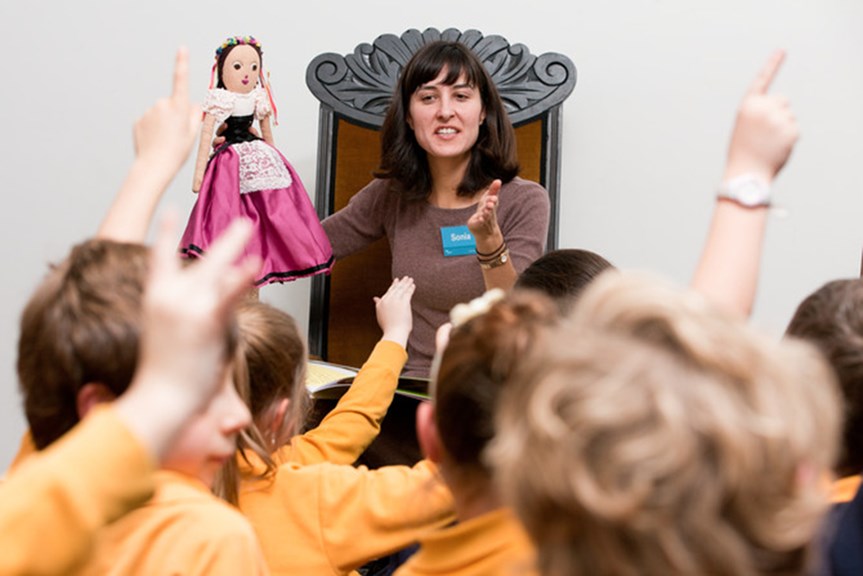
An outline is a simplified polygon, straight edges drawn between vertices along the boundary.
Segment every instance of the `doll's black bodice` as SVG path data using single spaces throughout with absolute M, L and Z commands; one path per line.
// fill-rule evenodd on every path
M 226 119 L 226 128 L 222 135 L 226 138 L 225 144 L 229 145 L 244 142 L 248 142 L 260 139 L 249 131 L 254 121 L 254 115 L 251 114 L 246 116 L 231 116 Z

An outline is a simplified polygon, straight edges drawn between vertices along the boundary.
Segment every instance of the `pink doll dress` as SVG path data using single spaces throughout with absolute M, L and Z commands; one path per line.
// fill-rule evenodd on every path
M 255 118 L 262 119 L 270 114 L 269 102 L 265 92 L 259 86 L 249 94 L 240 94 L 221 89 L 210 90 L 203 110 L 214 116 L 217 126 L 227 120 L 226 141 L 209 160 L 200 190 L 181 241 L 180 252 L 186 257 L 199 257 L 206 253 L 210 245 L 236 217 L 245 217 L 253 223 L 254 231 L 245 253 L 259 255 L 264 262 L 256 282 L 258 286 L 329 272 L 334 261 L 331 246 L 299 176 L 280 152 L 248 131 Z

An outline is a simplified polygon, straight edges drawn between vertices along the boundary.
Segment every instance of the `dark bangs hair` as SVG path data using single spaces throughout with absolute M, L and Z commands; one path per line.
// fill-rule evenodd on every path
M 405 66 L 400 76 L 382 128 L 381 163 L 374 176 L 389 179 L 393 190 L 412 200 L 426 199 L 432 190 L 432 181 L 426 152 L 421 148 L 407 122 L 411 97 L 420 86 L 433 80 L 446 68 L 445 85 L 453 85 L 463 76 L 479 92 L 486 117 L 480 128 L 477 140 L 472 149 L 468 168 L 457 190 L 459 196 L 471 196 L 490 185 L 495 178 L 506 184 L 519 173 L 514 129 L 493 81 L 476 55 L 463 43 L 447 41 L 436 41 L 421 47 Z

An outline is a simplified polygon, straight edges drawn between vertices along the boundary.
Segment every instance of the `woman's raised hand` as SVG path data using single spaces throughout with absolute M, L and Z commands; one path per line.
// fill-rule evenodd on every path
M 490 252 L 498 248 L 504 240 L 497 219 L 497 208 L 499 201 L 499 194 L 502 184 L 501 180 L 494 180 L 481 196 L 476 211 L 469 219 L 467 223 L 468 228 L 476 241 L 478 252 Z

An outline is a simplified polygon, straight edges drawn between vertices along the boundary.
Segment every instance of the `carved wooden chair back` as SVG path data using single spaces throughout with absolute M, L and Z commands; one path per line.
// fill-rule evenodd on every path
M 446 29 L 442 32 L 430 27 L 422 32 L 411 28 L 400 36 L 389 34 L 379 36 L 372 44 L 364 43 L 357 46 L 352 54 L 325 53 L 314 58 L 307 68 L 306 83 L 320 102 L 319 139 L 315 204 L 321 219 L 345 206 L 352 195 L 370 181 L 380 158 L 379 132 L 401 70 L 416 50 L 426 43 L 438 40 L 459 41 L 471 48 L 485 65 L 496 85 L 515 128 L 522 177 L 539 182 L 550 193 L 551 211 L 547 249 L 557 248 L 560 170 L 561 106 L 576 84 L 576 70 L 570 59 L 556 52 L 534 56 L 523 44 L 511 44 L 500 35 L 485 36 L 477 30 Z M 391 280 L 391 259 L 386 239 L 336 264 L 330 277 L 313 277 L 309 326 L 309 346 L 312 354 L 332 362 L 358 366 L 366 359 L 380 336 L 375 319 L 371 297 L 384 293 Z

